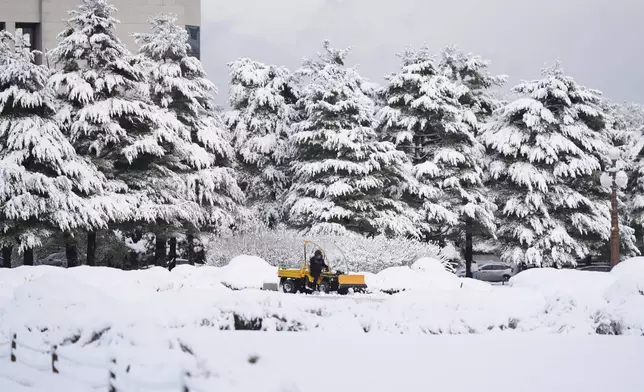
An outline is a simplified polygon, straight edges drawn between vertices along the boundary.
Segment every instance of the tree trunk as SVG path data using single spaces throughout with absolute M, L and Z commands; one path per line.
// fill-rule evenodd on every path
M 620 253 L 620 238 L 619 225 L 618 208 L 617 187 L 615 179 L 617 174 L 614 171 L 613 175 L 613 179 L 611 199 L 611 227 L 610 250 L 610 263 L 611 269 L 619 263 L 621 258 Z
M 26 249 L 24 252 L 24 260 L 23 265 L 28 266 L 33 266 L 34 264 L 34 253 L 33 249 Z
M 65 243 L 65 249 L 67 264 L 68 268 L 76 267 L 79 265 L 78 256 L 78 252 L 77 239 L 70 233 L 64 233 Z
M 195 261 L 194 246 L 194 233 L 190 232 L 187 235 L 187 258 L 190 265 L 194 265 Z
M 467 278 L 472 278 L 473 276 L 472 272 L 473 252 L 473 244 L 472 225 L 473 223 L 471 219 L 468 219 L 466 223 L 465 246 L 465 253 L 466 275 Z
M 125 269 L 128 270 L 137 270 L 139 267 L 138 259 L 138 255 L 135 251 L 130 251 L 129 254 L 127 266 Z
M 8 246 L 4 247 L 2 247 L 2 255 L 3 261 L 2 268 L 11 268 L 12 266 L 11 260 L 13 248 L 14 247 Z
M 86 264 L 89 266 L 96 266 L 96 237 L 97 233 L 94 231 L 89 231 L 87 235 L 87 253 Z
M 139 254 L 133 250 L 132 249 L 129 253 L 129 269 L 134 270 L 139 269 Z M 142 238 L 142 233 L 141 229 L 136 228 L 134 232 L 132 239 L 134 243 L 139 242 Z
M 165 235 L 157 234 L 155 240 L 156 240 L 155 247 L 154 261 L 156 266 L 160 266 L 165 267 L 166 265 L 166 248 L 167 240 Z
M 203 247 L 201 247 L 201 248 L 195 255 L 195 263 L 202 265 L 204 265 L 206 256 L 205 255 L 205 251 Z
M 173 236 L 173 237 L 170 238 L 169 243 L 170 247 L 169 249 L 169 253 L 168 257 L 169 261 L 176 258 L 177 256 L 177 238 Z
M 172 259 L 168 264 L 168 270 L 171 271 L 176 267 L 176 259 Z

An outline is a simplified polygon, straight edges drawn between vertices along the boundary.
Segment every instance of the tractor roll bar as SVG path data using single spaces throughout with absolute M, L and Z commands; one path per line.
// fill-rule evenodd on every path
M 330 269 L 330 264 L 328 264 L 330 261 L 328 259 L 325 251 L 320 245 L 313 241 L 309 240 L 305 240 L 304 243 L 304 265 L 305 267 L 308 262 L 307 251 L 307 245 L 310 244 L 316 246 L 322 253 L 326 261 Z

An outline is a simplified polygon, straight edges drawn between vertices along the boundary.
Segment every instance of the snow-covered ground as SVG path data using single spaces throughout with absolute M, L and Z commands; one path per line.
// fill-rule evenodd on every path
M 644 339 L 632 337 L 575 336 L 532 334 L 500 334 L 481 336 L 433 336 L 427 337 L 372 334 L 352 335 L 347 334 L 222 332 L 209 329 L 183 329 L 160 335 L 137 348 L 125 347 L 120 350 L 133 358 L 129 373 L 117 366 L 115 385 L 123 391 L 181 391 L 181 370 L 190 370 L 194 376 L 186 382 L 190 391 L 266 392 L 320 392 L 332 390 L 381 392 L 435 390 L 457 392 L 479 391 L 484 392 L 568 392 L 572 391 L 599 392 L 607 391 L 636 392 L 644 390 L 644 380 L 639 369 L 644 361 Z M 95 391 L 106 391 L 107 373 L 77 366 L 62 365 L 59 375 L 36 371 L 22 365 L 0 365 L 0 391 L 78 392 L 92 390 L 88 385 L 102 386 Z M 181 340 L 201 360 L 189 362 L 180 350 L 158 349 L 173 338 Z M 85 355 L 95 361 L 116 348 L 87 349 Z M 33 387 L 19 387 L 18 381 L 29 382 Z M 138 335 L 150 333 L 139 329 Z
M 644 335 L 644 258 L 635 258 L 621 264 L 610 273 L 567 270 L 535 269 L 518 274 L 510 282 L 511 287 L 497 286 L 470 279 L 462 279 L 444 270 L 436 260 L 421 259 L 410 267 L 395 267 L 367 276 L 367 283 L 374 293 L 343 296 L 309 296 L 259 290 L 265 282 L 276 282 L 276 269 L 256 257 L 240 256 L 223 268 L 180 266 L 170 272 L 161 268 L 127 272 L 108 268 L 81 267 L 70 269 L 42 266 L 0 270 L 0 331 L 7 336 L 27 330 L 47 330 L 42 334 L 54 342 L 75 336 L 88 341 L 96 331 L 107 329 L 114 335 L 125 334 L 131 325 L 147 325 L 151 328 L 181 328 L 195 326 L 207 326 L 219 329 L 255 329 L 268 330 L 385 332 L 423 334 L 487 333 L 502 330 L 639 335 Z M 382 291 L 399 293 L 390 296 Z
M 421 259 L 410 267 L 394 267 L 366 278 L 372 294 L 336 295 L 295 295 L 258 290 L 264 282 L 276 281 L 276 269 L 255 257 L 241 256 L 223 268 L 180 266 L 171 272 L 160 268 L 127 272 L 104 268 L 22 267 L 0 271 L 0 364 L 0 390 L 85 391 L 88 383 L 105 389 L 109 358 L 115 358 L 118 390 L 179 390 L 182 371 L 190 371 L 196 390 L 226 390 L 321 391 L 341 385 L 347 390 L 360 388 L 374 391 L 434 386 L 449 390 L 505 391 L 520 384 L 522 391 L 599 391 L 610 386 L 619 391 L 641 391 L 644 383 L 635 368 L 644 358 L 644 257 L 623 262 L 610 273 L 536 269 L 523 272 L 512 279 L 509 286 L 497 286 L 458 277 L 443 270 L 438 260 Z M 58 344 L 60 375 L 51 374 L 51 356 L 46 352 Z M 17 334 L 16 364 L 9 363 L 9 338 Z M 320 367 L 320 376 L 311 382 L 314 367 Z M 253 354 L 258 356 L 257 363 L 248 363 Z M 266 331 L 261 333 L 242 331 L 249 329 Z M 607 337 L 598 334 L 633 335 Z M 391 296 L 382 291 L 400 291 Z M 305 331 L 298 334 L 275 331 Z

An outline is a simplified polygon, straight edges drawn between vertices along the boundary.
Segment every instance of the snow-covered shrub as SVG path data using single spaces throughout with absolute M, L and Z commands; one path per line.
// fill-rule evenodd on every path
M 265 260 L 255 256 L 241 255 L 234 258 L 225 266 L 219 269 L 219 278 L 224 286 L 234 290 L 238 290 L 250 288 L 261 289 L 264 283 L 271 282 L 278 283 L 277 271 L 275 267 L 270 265 Z
M 614 280 L 614 282 L 607 290 L 605 295 L 608 300 L 614 300 L 630 296 L 644 296 L 644 257 L 634 257 L 620 263 L 613 268 L 610 273 Z
M 212 236 L 207 239 L 207 264 L 220 266 L 226 264 L 235 257 L 242 254 L 257 256 L 276 266 L 278 265 L 294 267 L 300 265 L 304 258 L 304 241 L 308 239 L 313 241 L 324 249 L 328 260 L 333 269 L 344 271 L 378 272 L 386 268 L 396 266 L 408 266 L 424 256 L 441 260 L 449 270 L 448 260 L 453 258 L 453 249 L 449 247 L 444 249 L 432 243 L 426 243 L 404 238 L 391 238 L 380 236 L 369 238 L 355 234 L 341 235 L 319 235 L 314 237 L 305 237 L 295 230 L 281 229 L 272 230 L 257 229 L 240 233 L 227 233 L 220 236 Z M 311 244 L 307 248 L 307 256 L 310 257 L 315 248 Z

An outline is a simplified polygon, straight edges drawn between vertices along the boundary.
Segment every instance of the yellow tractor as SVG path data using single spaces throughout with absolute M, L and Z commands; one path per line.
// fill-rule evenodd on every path
M 314 290 L 308 286 L 313 286 L 313 278 L 310 272 L 310 265 L 307 253 L 307 245 L 312 245 L 318 248 L 323 254 L 325 261 L 329 262 L 325 251 L 317 244 L 312 241 L 305 240 L 304 243 L 304 261 L 299 269 L 288 269 L 278 268 L 279 285 L 285 293 L 297 293 L 298 291 L 304 293 L 310 293 Z M 364 275 L 349 275 L 339 271 L 332 271 L 328 268 L 322 271 L 317 283 L 320 292 L 328 293 L 333 292 L 343 295 L 347 294 L 351 288 L 355 291 L 363 291 L 367 288 Z

